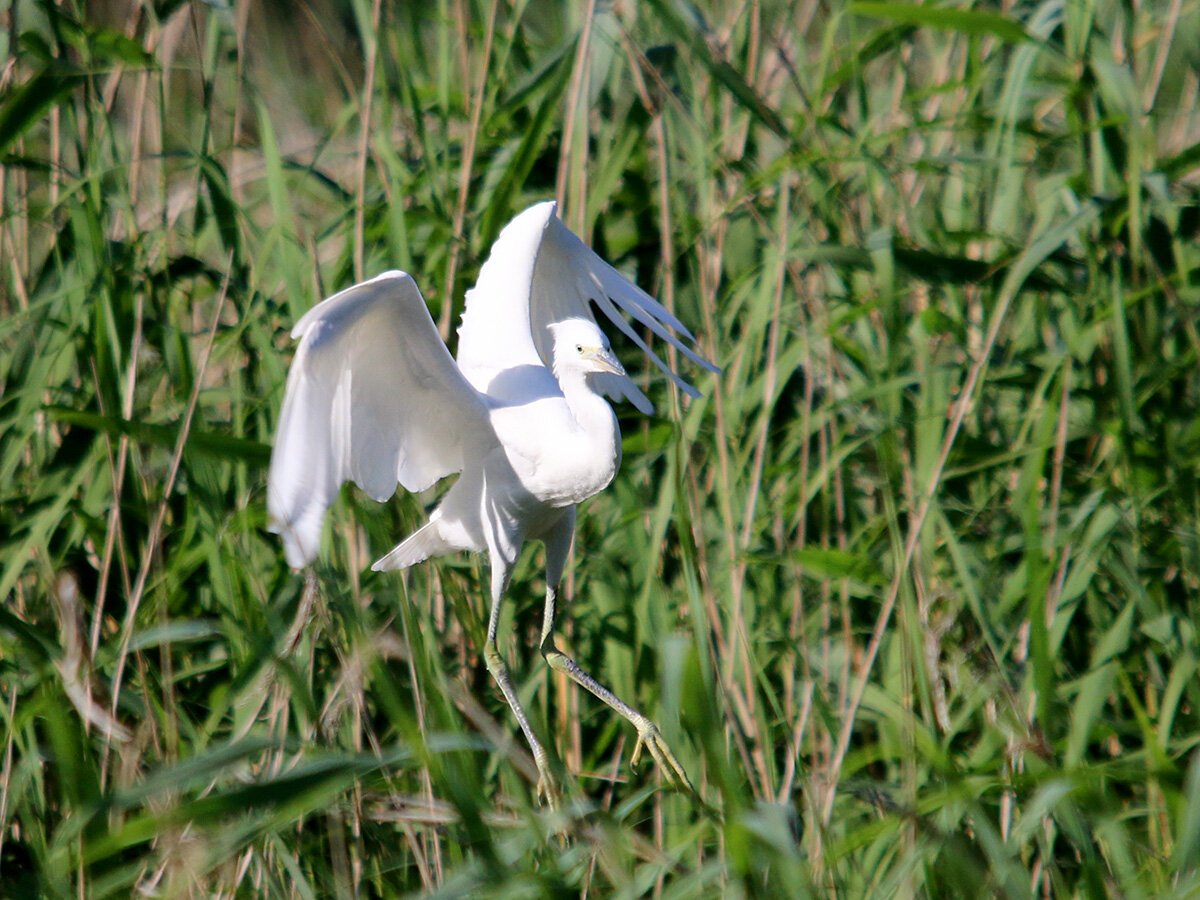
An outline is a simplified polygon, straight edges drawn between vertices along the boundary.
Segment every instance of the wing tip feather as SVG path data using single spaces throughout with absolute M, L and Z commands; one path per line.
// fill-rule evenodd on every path
M 474 366 L 470 361 L 477 352 L 485 362 L 494 363 L 491 353 L 484 350 L 496 337 L 494 325 L 495 306 L 475 299 L 480 290 L 494 291 L 503 288 L 512 289 L 512 280 L 537 279 L 540 268 L 539 259 L 548 242 L 552 254 L 562 257 L 553 272 L 565 264 L 581 301 L 592 299 L 612 324 L 634 341 L 666 376 L 692 398 L 700 397 L 701 393 L 672 368 L 636 334 L 626 315 L 707 372 L 719 375 L 722 369 L 701 355 L 695 335 L 665 306 L 596 253 L 560 219 L 556 200 L 544 200 L 527 207 L 504 226 L 489 252 L 476 284 L 467 294 L 467 301 L 459 327 L 459 365 Z M 528 259 L 528 269 L 513 265 L 513 257 Z M 536 353 L 539 346 L 537 335 L 529 334 Z M 534 327 L 527 310 L 524 325 Z M 498 276 L 505 280 L 504 286 L 495 281 Z

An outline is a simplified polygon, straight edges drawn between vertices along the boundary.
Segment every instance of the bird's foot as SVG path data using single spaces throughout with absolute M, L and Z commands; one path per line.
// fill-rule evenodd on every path
M 549 761 L 544 757 L 535 757 L 538 770 L 538 778 L 535 789 L 537 801 L 552 811 L 556 811 L 560 808 L 561 798 L 561 789 L 550 768 Z
M 698 796 L 685 771 L 666 742 L 657 726 L 649 720 L 643 717 L 633 723 L 639 734 L 630 761 L 631 768 L 637 769 L 643 749 L 647 750 L 659 767 L 666 775 L 669 781 L 694 796 Z

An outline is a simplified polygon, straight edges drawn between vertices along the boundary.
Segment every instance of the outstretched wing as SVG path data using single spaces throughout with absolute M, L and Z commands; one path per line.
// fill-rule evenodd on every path
M 491 381 L 503 370 L 521 366 L 551 366 L 553 339 L 547 326 L 571 317 L 594 319 L 589 301 L 658 365 L 678 387 L 695 397 L 699 393 L 676 373 L 647 344 L 626 318 L 628 316 L 705 369 L 716 372 L 717 368 L 694 351 L 695 338 L 673 314 L 593 252 L 560 221 L 553 201 L 537 204 L 514 218 L 499 235 L 473 289 L 467 293 L 457 356 L 464 377 L 485 394 Z M 645 413 L 653 409 L 632 381 L 615 376 L 605 376 L 598 384 L 605 392 L 628 398 Z
M 269 473 L 268 504 L 272 530 L 282 535 L 289 564 L 299 569 L 317 555 L 323 517 L 343 482 L 352 481 L 381 503 L 394 493 L 398 483 L 410 491 L 422 491 L 444 476 L 462 470 L 465 460 L 494 444 L 486 401 L 463 377 L 436 330 L 420 292 L 410 275 L 394 270 L 343 291 L 319 303 L 298 322 L 291 335 L 301 340 L 290 370 Z

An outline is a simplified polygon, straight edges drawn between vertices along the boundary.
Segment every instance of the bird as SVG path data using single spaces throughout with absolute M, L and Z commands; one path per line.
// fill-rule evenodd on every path
M 525 541 L 544 543 L 546 592 L 539 648 L 544 659 L 630 722 L 638 734 L 630 765 L 636 769 L 644 749 L 676 786 L 694 793 L 690 780 L 656 724 L 586 672 L 554 643 L 558 590 L 573 538 L 578 505 L 610 485 L 622 460 L 618 420 L 607 398 L 627 401 L 645 415 L 654 407 L 622 367 L 593 311 L 593 307 L 652 360 L 678 388 L 694 398 L 701 395 L 650 347 L 625 315 L 704 370 L 720 371 L 696 349 L 696 338 L 671 312 L 597 255 L 560 220 L 554 201 L 543 201 L 518 214 L 499 234 L 465 303 L 455 358 L 440 337 L 413 276 L 393 269 L 318 302 L 297 323 L 290 334 L 299 342 L 290 367 L 268 474 L 268 527 L 281 537 L 287 563 L 296 570 L 308 566 L 318 555 L 323 521 L 343 482 L 353 482 L 378 503 L 389 501 L 399 486 L 415 494 L 456 473 L 458 477 L 421 527 L 371 565 L 377 571 L 408 568 L 436 556 L 463 551 L 487 553 L 490 570 L 490 611 L 483 658 L 529 745 L 538 770 L 537 797 L 554 802 L 558 788 L 549 758 L 519 699 L 497 644 L 502 599 Z

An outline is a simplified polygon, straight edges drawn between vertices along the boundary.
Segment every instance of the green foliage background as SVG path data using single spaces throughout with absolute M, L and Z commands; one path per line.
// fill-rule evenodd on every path
M 433 0 L 423 3 L 0 2 L 0 502 L 0 895 L 390 896 L 426 890 L 448 896 L 1195 896 L 1200 889 L 1199 637 L 1200 281 L 1200 11 L 1197 0 L 1070 0 L 943 6 L 882 2 Z M 297 317 L 325 294 L 389 267 L 413 271 L 446 334 L 496 232 L 519 209 L 557 196 L 566 222 L 693 326 L 724 374 L 696 376 L 704 397 L 682 404 L 651 367 L 639 372 L 660 413 L 649 421 L 622 409 L 626 463 L 613 486 L 583 509 L 569 580 L 564 645 L 660 723 L 705 801 L 663 790 L 657 771 L 629 771 L 630 727 L 548 671 L 533 649 L 543 591 L 538 553 L 527 550 L 510 595 L 503 633 L 522 695 L 571 775 L 569 803 L 554 813 L 532 802 L 529 757 L 481 663 L 487 575 L 480 559 L 450 558 L 400 577 L 369 574 L 367 564 L 422 519 L 421 497 L 375 506 L 349 488 L 334 509 L 324 555 L 307 578 L 290 572 L 264 522 L 265 467 Z

